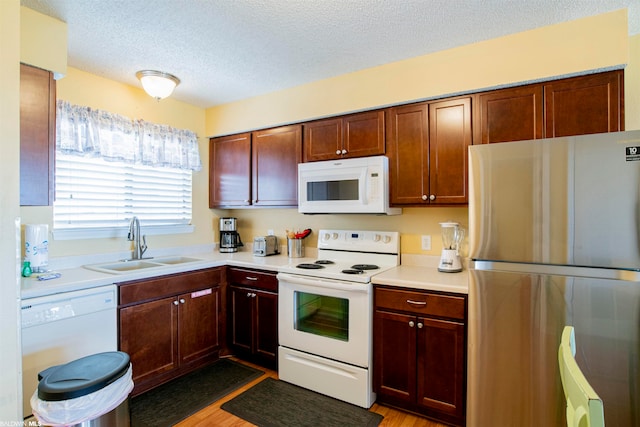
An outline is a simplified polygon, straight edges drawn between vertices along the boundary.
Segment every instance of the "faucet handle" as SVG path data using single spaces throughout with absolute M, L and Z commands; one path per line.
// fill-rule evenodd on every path
M 140 254 L 142 257 L 142 254 L 146 251 L 148 247 L 146 243 L 146 235 L 142 235 L 142 243 L 140 246 Z

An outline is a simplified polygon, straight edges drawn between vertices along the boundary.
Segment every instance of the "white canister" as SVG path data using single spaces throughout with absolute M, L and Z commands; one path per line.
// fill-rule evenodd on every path
M 33 272 L 43 272 L 47 270 L 48 264 L 48 224 L 25 224 L 25 260 L 29 261 Z

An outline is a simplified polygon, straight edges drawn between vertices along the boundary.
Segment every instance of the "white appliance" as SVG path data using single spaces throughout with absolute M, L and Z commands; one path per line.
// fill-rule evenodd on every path
M 558 366 L 558 350 L 564 326 L 573 326 L 577 345 L 576 361 L 587 380 L 604 402 L 605 426 L 640 426 L 640 229 L 639 225 L 640 187 L 640 131 L 633 131 L 518 142 L 470 146 L 469 252 L 472 259 L 469 284 L 468 377 L 467 425 L 471 427 L 498 426 L 565 426 L 565 403 Z
M 443 247 L 438 267 L 438 271 L 453 273 L 462 271 L 462 266 L 459 254 L 459 250 L 465 234 L 464 229 L 461 228 L 459 223 L 451 222 L 440 223 L 442 230 Z
M 375 400 L 372 385 L 372 293 L 371 276 L 399 265 L 399 234 L 394 232 L 336 230 L 320 230 L 318 241 L 318 259 L 314 261 L 304 260 L 299 265 L 290 264 L 279 269 L 279 301 L 278 316 L 279 338 L 278 373 L 280 379 L 368 409 Z
M 298 164 L 298 209 L 300 213 L 312 214 L 327 213 L 359 213 L 396 215 L 402 212 L 400 208 L 389 208 L 389 173 L 388 158 L 384 156 L 367 157 L 303 163 Z
M 114 284 L 99 287 L 21 300 L 23 388 L 23 413 L 25 418 L 32 414 L 30 399 L 37 388 L 37 375 L 44 369 L 72 361 L 82 357 L 102 352 L 117 350 L 117 288 Z

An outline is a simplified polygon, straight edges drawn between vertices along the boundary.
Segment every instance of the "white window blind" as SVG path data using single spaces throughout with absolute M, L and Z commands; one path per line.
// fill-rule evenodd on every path
M 54 217 L 54 230 L 75 229 L 103 229 L 126 228 L 132 216 L 137 216 L 144 226 L 178 227 L 190 224 L 192 216 L 192 170 L 161 167 L 153 167 L 119 162 L 105 161 L 100 158 L 86 157 L 65 154 L 58 152 L 56 158 Z

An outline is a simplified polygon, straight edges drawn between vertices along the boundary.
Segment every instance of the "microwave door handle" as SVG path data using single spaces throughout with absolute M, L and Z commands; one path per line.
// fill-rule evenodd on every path
M 360 175 L 359 184 L 360 199 L 362 204 L 364 205 L 368 205 L 368 191 L 369 189 L 367 187 L 369 182 L 368 182 L 367 178 L 368 170 L 365 168 Z

